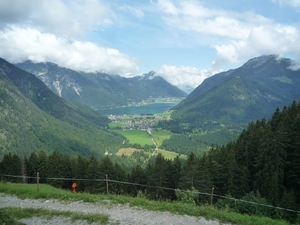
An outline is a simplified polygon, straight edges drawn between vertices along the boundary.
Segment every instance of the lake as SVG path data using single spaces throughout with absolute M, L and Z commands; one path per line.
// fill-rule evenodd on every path
M 147 105 L 137 106 L 133 106 L 116 108 L 98 109 L 97 111 L 102 114 L 107 115 L 115 115 L 134 114 L 154 114 L 167 112 L 169 109 L 178 104 L 178 102 L 166 102 L 164 103 L 155 103 Z

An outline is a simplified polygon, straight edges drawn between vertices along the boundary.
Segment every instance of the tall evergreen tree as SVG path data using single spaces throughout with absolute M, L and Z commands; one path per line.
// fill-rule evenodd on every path
M 148 180 L 147 185 L 150 187 L 147 187 L 147 192 L 150 196 L 151 198 L 156 199 L 166 199 L 170 197 L 170 191 L 160 188 L 161 187 L 167 187 L 171 186 L 169 177 L 172 164 L 170 160 L 166 160 L 161 154 L 158 154 L 153 165 L 147 166 L 147 174 Z
M 129 176 L 129 182 L 137 184 L 140 184 L 141 186 L 138 185 L 128 186 L 128 193 L 129 193 L 134 196 L 138 196 L 137 195 L 139 191 L 144 192 L 146 188 L 145 187 L 144 185 L 146 185 L 148 180 L 147 181 L 147 176 L 145 170 L 140 166 L 142 165 L 136 165 L 134 168 L 133 167 Z
M 183 190 L 187 190 L 187 189 L 191 190 L 193 186 L 194 188 L 197 177 L 197 169 L 198 159 L 195 155 L 194 153 L 190 153 L 190 154 L 187 159 L 187 160 L 183 165 L 179 181 L 178 188 Z
M 97 181 L 97 179 L 105 179 L 102 177 L 100 177 L 99 168 L 99 163 L 95 156 L 93 155 L 92 155 L 89 160 L 89 163 L 87 169 L 87 173 L 86 177 L 88 180 L 86 183 L 86 191 L 91 193 L 95 193 L 99 192 L 100 181 Z M 101 186 L 103 186 L 102 184 Z
M 271 204 L 277 205 L 283 193 L 284 172 L 284 168 L 286 155 L 286 151 L 285 149 L 288 138 L 287 133 L 284 128 L 282 123 L 280 121 L 276 130 L 272 134 L 272 127 L 268 128 L 265 138 L 265 140 L 262 144 L 260 150 L 261 153 L 258 157 L 258 166 L 260 170 L 257 174 L 257 185 L 260 192 Z

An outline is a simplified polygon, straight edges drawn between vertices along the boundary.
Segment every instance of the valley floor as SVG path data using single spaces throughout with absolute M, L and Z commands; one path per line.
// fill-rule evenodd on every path
M 12 207 L 25 208 L 36 208 L 50 210 L 61 211 L 78 212 L 86 214 L 96 214 L 109 215 L 110 220 L 110 224 L 130 225 L 153 224 L 157 225 L 159 224 L 163 225 L 168 224 L 179 225 L 179 224 L 202 225 L 218 225 L 219 221 L 208 221 L 201 217 L 195 217 L 184 215 L 176 215 L 166 212 L 149 211 L 135 207 L 131 207 L 128 205 L 118 205 L 112 204 L 108 201 L 100 204 L 87 203 L 80 201 L 74 202 L 70 202 L 54 200 L 32 199 L 21 199 L 15 196 L 0 193 L 0 208 Z M 30 219 L 22 219 L 21 222 L 28 224 L 43 225 L 47 224 L 48 225 L 52 224 L 83 225 L 88 224 L 84 221 L 73 221 L 70 219 L 63 217 L 54 217 L 51 219 L 40 217 L 34 217 Z

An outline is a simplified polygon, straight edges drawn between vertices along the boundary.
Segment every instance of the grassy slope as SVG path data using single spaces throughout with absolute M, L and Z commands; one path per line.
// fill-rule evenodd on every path
M 152 135 L 155 141 L 158 146 L 161 146 L 163 141 L 170 138 L 171 136 L 171 132 L 166 130 L 159 130 L 157 131 L 153 130 L 152 133 Z
M 217 210 L 216 208 L 209 206 L 196 206 L 193 204 L 178 202 L 162 202 L 149 200 L 139 197 L 133 198 L 133 197 L 110 195 L 104 195 L 100 194 L 94 195 L 82 193 L 77 193 L 75 196 L 72 192 L 65 190 L 57 189 L 48 185 L 40 184 L 40 192 L 36 191 L 36 185 L 20 184 L 0 183 L 0 193 L 12 194 L 22 198 L 34 198 L 55 199 L 71 201 L 78 201 L 82 200 L 86 202 L 100 203 L 104 200 L 110 200 L 114 204 L 130 204 L 130 206 L 137 206 L 147 210 L 160 211 L 168 211 L 175 214 L 195 216 L 201 216 L 211 220 L 217 219 L 221 222 L 228 222 L 236 224 L 254 225 L 258 224 L 275 225 L 286 225 L 290 223 L 282 221 L 273 220 L 269 218 L 245 215 L 235 213 L 224 210 Z M 31 214 L 35 214 L 34 210 Z
M 123 135 L 128 139 L 130 144 L 140 144 L 141 146 L 148 145 L 153 145 L 153 143 L 149 137 L 146 131 L 144 130 L 113 130 L 116 132 Z

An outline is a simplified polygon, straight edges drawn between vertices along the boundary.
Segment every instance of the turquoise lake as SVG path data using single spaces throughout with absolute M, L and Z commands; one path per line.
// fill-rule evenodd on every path
M 167 112 L 169 109 L 178 104 L 179 103 L 171 102 L 168 102 L 164 103 L 155 103 L 147 105 L 137 106 L 124 107 L 107 109 L 98 109 L 97 111 L 102 114 L 107 115 L 115 115 L 134 114 L 154 114 Z

